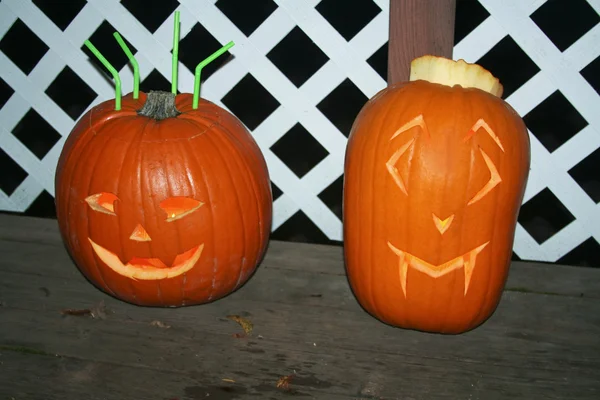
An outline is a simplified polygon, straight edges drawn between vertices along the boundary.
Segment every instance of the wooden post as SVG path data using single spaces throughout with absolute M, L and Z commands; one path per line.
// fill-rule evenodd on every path
M 454 31 L 456 4 L 456 0 L 390 0 L 390 21 L 388 59 L 388 85 L 398 82 L 407 81 L 409 77 L 410 62 L 415 58 L 428 54 L 451 58 L 454 42 Z

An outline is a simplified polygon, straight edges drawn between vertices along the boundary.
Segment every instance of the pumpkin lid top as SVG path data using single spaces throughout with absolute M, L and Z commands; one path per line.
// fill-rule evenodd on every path
M 456 61 L 442 57 L 426 55 L 415 59 L 411 62 L 410 75 L 410 81 L 423 80 L 449 86 L 459 85 L 465 88 L 477 88 L 487 92 L 497 97 L 501 97 L 503 92 L 503 87 L 498 78 L 494 77 L 489 71 L 479 65 L 465 62 L 463 59 Z

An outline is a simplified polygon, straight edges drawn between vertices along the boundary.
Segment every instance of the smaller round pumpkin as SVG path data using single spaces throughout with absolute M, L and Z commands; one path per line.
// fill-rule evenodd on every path
M 121 110 L 115 111 L 115 100 L 106 101 L 94 107 L 80 119 L 67 139 L 59 159 L 55 179 L 57 217 L 61 234 L 68 250 L 81 272 L 95 285 L 118 298 L 138 305 L 161 306 L 182 306 L 214 301 L 234 291 L 246 282 L 255 270 L 266 250 L 272 220 L 272 198 L 269 174 L 261 151 L 244 125 L 228 111 L 203 98 L 194 110 L 192 95 L 151 92 L 134 99 L 131 95 L 123 96 Z
M 346 153 L 344 195 L 344 241 L 346 266 L 351 286 L 360 304 L 370 313 L 384 322 L 403 328 L 442 333 L 460 333 L 474 328 L 490 317 L 499 303 L 509 269 L 518 214 L 524 193 L 530 165 L 530 149 L 528 132 L 522 120 L 512 107 L 501 99 L 502 86 L 492 74 L 478 65 L 425 55 L 412 61 L 410 81 L 389 86 L 370 99 L 357 116 L 350 134 Z

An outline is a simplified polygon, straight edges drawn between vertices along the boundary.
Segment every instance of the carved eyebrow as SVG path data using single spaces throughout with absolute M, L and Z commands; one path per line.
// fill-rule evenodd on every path
M 480 128 L 483 128 L 491 137 L 503 152 L 505 151 L 499 138 L 483 118 L 480 118 L 473 126 L 466 135 L 464 139 L 465 142 L 469 140 Z
M 424 121 L 423 115 L 421 114 L 416 117 L 402 126 L 394 133 L 390 139 L 391 140 L 392 140 L 399 135 L 404 132 L 416 126 L 419 126 L 423 131 L 427 137 L 430 137 L 428 129 Z

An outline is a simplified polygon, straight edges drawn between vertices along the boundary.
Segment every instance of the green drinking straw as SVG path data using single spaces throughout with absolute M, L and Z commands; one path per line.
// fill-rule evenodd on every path
M 96 48 L 88 39 L 84 43 L 88 48 L 111 73 L 115 82 L 115 110 L 118 111 L 121 109 L 121 81 L 119 75 L 117 71 Z
M 195 69 L 194 91 L 193 94 L 193 109 L 197 109 L 198 107 L 200 88 L 200 82 L 201 70 L 207 65 L 215 59 L 224 53 L 229 49 L 234 46 L 234 42 L 230 40 L 230 42 L 201 62 L 199 63 Z
M 127 56 L 132 65 L 134 72 L 134 79 L 133 98 L 138 100 L 139 94 L 139 66 L 134 56 L 118 32 L 115 32 L 113 35 L 124 52 Z
M 178 66 L 178 48 L 180 32 L 180 26 L 179 22 L 180 18 L 180 12 L 175 10 L 174 19 L 174 30 L 173 41 L 172 64 L 172 90 L 171 90 L 173 94 L 177 94 Z

